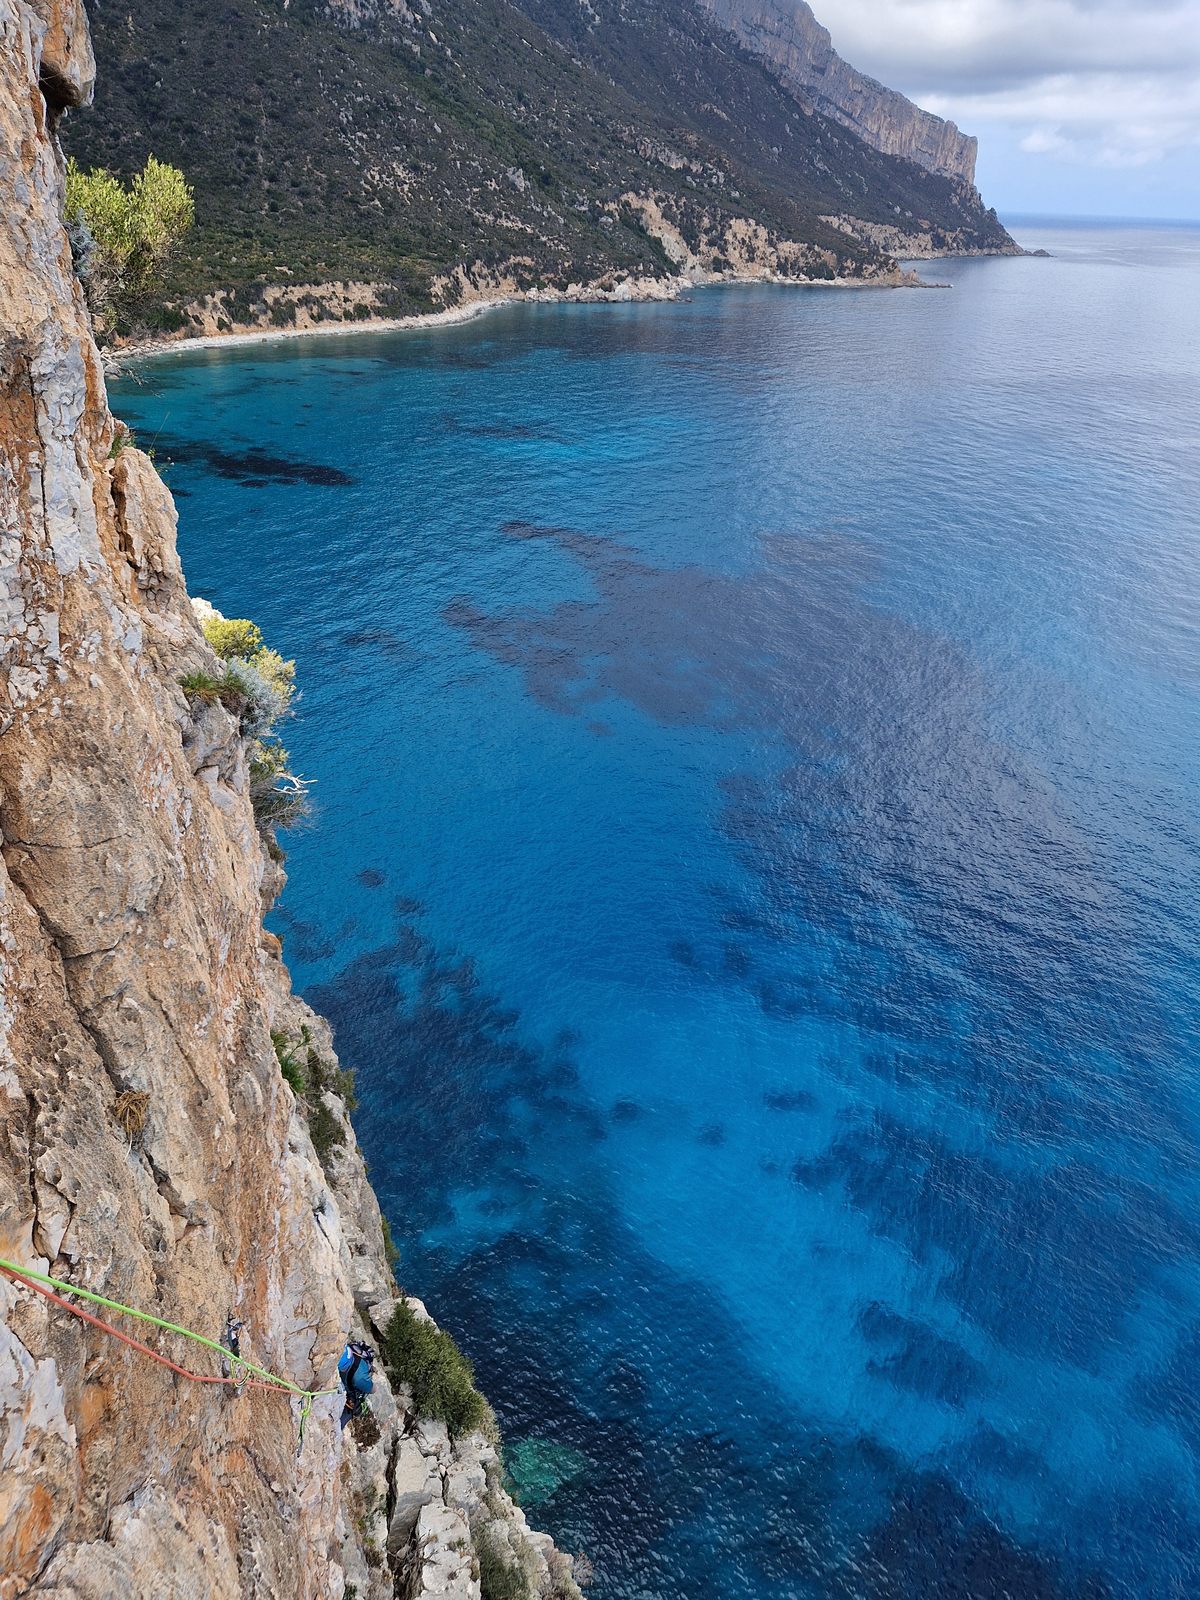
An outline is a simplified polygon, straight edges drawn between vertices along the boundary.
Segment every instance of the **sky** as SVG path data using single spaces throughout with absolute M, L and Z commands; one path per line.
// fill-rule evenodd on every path
M 1200 219 L 1200 0 L 813 0 L 814 8 L 844 59 L 980 138 L 977 180 L 986 201 L 1007 213 Z

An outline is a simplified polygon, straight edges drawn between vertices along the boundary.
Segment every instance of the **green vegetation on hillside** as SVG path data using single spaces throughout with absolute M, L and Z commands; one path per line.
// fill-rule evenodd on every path
M 181 304 L 219 286 L 233 291 L 232 315 L 265 315 L 262 286 L 358 280 L 384 284 L 380 309 L 428 309 L 435 280 L 457 268 L 510 268 L 521 287 L 596 280 L 609 273 L 661 274 L 670 262 L 622 196 L 658 194 L 690 240 L 718 238 L 729 218 L 753 216 L 779 238 L 804 241 L 828 251 L 840 270 L 868 269 L 882 258 L 820 220 L 846 212 L 877 222 L 971 231 L 979 243 L 1006 238 L 970 192 L 911 163 L 880 155 L 845 129 L 801 109 L 764 68 L 687 0 L 596 0 L 588 9 L 571 0 L 437 0 L 430 18 L 375 0 L 223 0 L 216 13 L 189 0 L 141 0 L 134 25 L 123 8 L 95 7 L 92 18 L 99 68 L 96 106 L 69 118 L 63 137 L 80 160 L 131 175 L 153 150 L 188 173 L 196 194 L 196 228 L 171 270 L 162 323 L 178 323 Z M 286 320 L 291 306 L 276 304 L 270 314 Z

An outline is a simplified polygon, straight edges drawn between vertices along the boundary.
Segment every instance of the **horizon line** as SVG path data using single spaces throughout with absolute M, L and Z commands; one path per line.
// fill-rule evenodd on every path
M 1125 213 L 1111 213 L 1051 211 L 1031 211 L 1011 210 L 997 206 L 996 210 L 1002 221 L 1009 219 L 1015 222 L 1034 221 L 1128 223 L 1155 224 L 1165 226 L 1177 226 L 1200 227 L 1200 217 L 1144 215 Z

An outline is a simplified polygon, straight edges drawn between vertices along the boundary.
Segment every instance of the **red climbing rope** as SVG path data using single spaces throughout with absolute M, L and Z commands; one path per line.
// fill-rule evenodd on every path
M 243 1387 L 247 1385 L 272 1392 L 279 1392 L 281 1386 L 250 1377 L 237 1378 L 233 1376 L 199 1374 L 178 1365 L 147 1345 L 122 1332 L 91 1313 L 71 1303 L 40 1283 L 9 1266 L 0 1266 L 1 1271 L 27 1288 L 35 1291 L 51 1302 L 157 1362 L 182 1377 L 198 1383 Z M 231 1361 L 236 1362 L 238 1357 L 230 1355 Z

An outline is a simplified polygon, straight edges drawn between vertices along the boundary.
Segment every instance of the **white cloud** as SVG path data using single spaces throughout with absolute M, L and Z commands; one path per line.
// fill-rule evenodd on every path
M 818 15 L 832 32 L 836 48 L 849 61 L 970 131 L 973 123 L 1008 124 L 1022 151 L 1031 156 L 1113 169 L 1146 167 L 1171 152 L 1200 145 L 1200 0 L 817 0 Z

